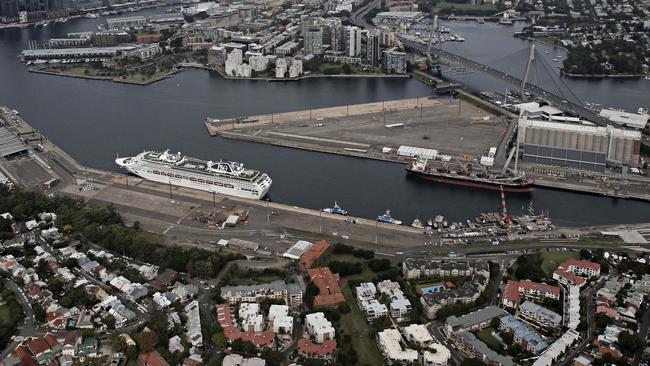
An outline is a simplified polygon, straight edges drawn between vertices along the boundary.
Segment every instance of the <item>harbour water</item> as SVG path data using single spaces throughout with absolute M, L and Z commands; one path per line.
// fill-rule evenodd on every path
M 330 207 L 335 200 L 352 215 L 373 218 L 390 208 L 394 217 L 409 223 L 417 216 L 424 220 L 440 213 L 452 221 L 470 218 L 482 212 L 496 210 L 500 201 L 498 193 L 438 185 L 407 178 L 402 165 L 208 137 L 202 122 L 205 117 L 229 117 L 403 98 L 428 95 L 429 88 L 413 79 L 314 79 L 288 83 L 267 83 L 262 81 L 224 80 L 212 72 L 189 70 L 173 77 L 145 87 L 108 82 L 68 78 L 28 73 L 16 57 L 30 39 L 43 40 L 68 33 L 95 29 L 103 19 L 78 19 L 44 28 L 0 29 L 0 103 L 19 110 L 24 118 L 81 163 L 96 168 L 118 171 L 113 162 L 116 155 L 126 156 L 147 149 L 169 149 L 205 159 L 225 158 L 244 162 L 248 166 L 268 172 L 274 181 L 270 196 L 273 201 L 311 208 Z M 556 223 L 562 225 L 595 225 L 648 221 L 650 205 L 643 202 L 629 201 L 543 189 L 537 189 L 533 194 L 507 196 L 511 211 L 516 214 L 532 200 L 536 209 L 548 210 Z M 599 93 L 606 93 L 610 82 L 594 83 L 592 99 Z M 638 89 L 639 99 L 648 94 L 646 89 Z M 471 35 L 462 31 L 469 45 Z M 621 89 L 634 88 L 621 83 Z
M 650 107 L 650 81 L 643 78 L 631 79 L 587 79 L 559 78 L 560 67 L 566 56 L 566 50 L 536 42 L 536 64 L 529 76 L 529 81 L 535 83 L 556 94 L 575 102 L 575 96 L 584 103 L 597 103 L 602 107 L 621 108 L 635 113 L 639 107 Z M 513 37 L 513 32 L 520 31 L 525 26 L 525 22 L 515 22 L 513 26 L 490 23 L 479 24 L 475 22 L 463 21 L 442 21 L 441 25 L 450 28 L 452 32 L 461 35 L 465 38 L 465 42 L 445 42 L 440 48 L 522 78 L 524 73 L 532 41 Z M 464 84 L 473 91 L 491 90 L 503 93 L 506 88 L 514 88 L 502 81 L 479 73 L 452 73 L 445 74 L 444 76 Z M 543 64 L 538 58 L 544 58 Z

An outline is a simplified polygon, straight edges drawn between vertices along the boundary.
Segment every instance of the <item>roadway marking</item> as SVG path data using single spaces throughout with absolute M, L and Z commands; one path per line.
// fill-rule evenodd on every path
M 174 228 L 173 224 L 172 226 L 170 226 L 161 233 L 164 235 L 165 235 L 173 228 Z
M 199 206 L 194 206 L 196 207 L 193 207 L 182 217 L 176 223 L 180 225 L 182 221 L 194 211 Z
M 396 255 L 394 254 L 384 253 L 380 252 L 376 252 L 374 253 L 378 255 L 387 256 L 393 257 Z

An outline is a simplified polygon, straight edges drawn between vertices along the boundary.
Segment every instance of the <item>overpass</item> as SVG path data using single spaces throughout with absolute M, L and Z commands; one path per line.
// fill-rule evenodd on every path
M 564 97 L 552 93 L 538 86 L 527 83 L 524 90 L 531 95 L 556 107 L 566 112 L 584 119 L 588 120 L 601 126 L 612 125 L 617 124 L 600 116 L 596 113 L 580 104 L 569 101 Z M 478 71 L 504 81 L 518 88 L 522 85 L 522 79 L 494 68 L 455 54 L 433 47 L 431 49 L 431 55 L 436 57 L 438 60 L 457 64 L 467 69 Z M 427 45 L 417 43 L 405 38 L 400 37 L 401 42 L 406 46 L 427 55 Z

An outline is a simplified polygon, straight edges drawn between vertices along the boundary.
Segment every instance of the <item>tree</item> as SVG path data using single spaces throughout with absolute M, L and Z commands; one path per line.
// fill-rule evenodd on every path
M 375 272 L 379 272 L 387 270 L 391 267 L 391 261 L 387 259 L 383 258 L 381 259 L 373 259 L 368 262 L 368 267 L 374 271 Z
M 346 63 L 342 66 L 342 70 L 344 74 L 350 74 L 352 73 L 352 69 L 350 65 Z
M 219 348 L 221 349 L 225 349 L 227 341 L 225 336 L 223 332 L 216 332 L 212 335 L 211 339 L 214 344 Z
M 624 331 L 619 334 L 619 344 L 623 353 L 629 356 L 633 355 L 635 353 L 643 348 L 644 343 L 638 335 L 633 334 L 628 331 Z
M 109 328 L 107 329 L 115 329 L 116 320 L 114 316 L 110 314 L 103 319 L 104 324 Z
M 271 366 L 280 366 L 284 360 L 284 356 L 282 352 L 271 349 L 272 348 L 265 347 L 262 352 L 261 357 L 262 358 L 267 361 L 267 363 Z
M 304 299 L 305 304 L 309 307 L 313 307 L 314 298 L 319 294 L 319 290 L 318 287 L 311 282 L 309 282 L 306 288 Z
M 113 333 L 110 338 L 110 342 L 111 348 L 114 352 L 120 352 L 123 350 L 124 346 L 125 345 L 120 336 L 118 333 Z
M 136 341 L 140 352 L 149 352 L 153 351 L 158 343 L 158 335 L 153 331 L 148 328 L 146 328 L 136 335 Z
M 35 319 L 38 323 L 42 323 L 45 322 L 46 318 L 46 313 L 45 309 L 39 304 L 37 303 L 32 306 L 33 313 L 35 317 Z

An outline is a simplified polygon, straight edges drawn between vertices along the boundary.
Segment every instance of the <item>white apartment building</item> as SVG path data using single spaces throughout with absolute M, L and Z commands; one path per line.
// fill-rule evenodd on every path
M 400 332 L 395 329 L 387 329 L 377 334 L 377 339 L 379 348 L 385 358 L 391 362 L 401 362 L 412 363 L 417 361 L 419 357 L 417 350 L 402 348 L 402 338 Z
M 346 26 L 347 52 L 348 57 L 360 57 L 362 50 L 362 43 L 361 43 L 363 31 L 359 28 L 355 26 Z
M 423 347 L 426 347 L 433 342 L 433 338 L 428 330 L 424 325 L 420 324 L 412 324 L 403 328 L 403 335 L 407 340 L 416 344 Z
M 306 329 L 314 338 L 317 343 L 322 343 L 327 340 L 331 340 L 335 339 L 335 330 L 330 321 L 326 319 L 323 312 L 309 314 L 305 316 L 305 325 Z
M 276 316 L 273 320 L 272 326 L 273 328 L 273 332 L 277 334 L 280 333 L 288 334 L 292 334 L 293 327 L 294 321 L 293 317 L 284 315 Z

